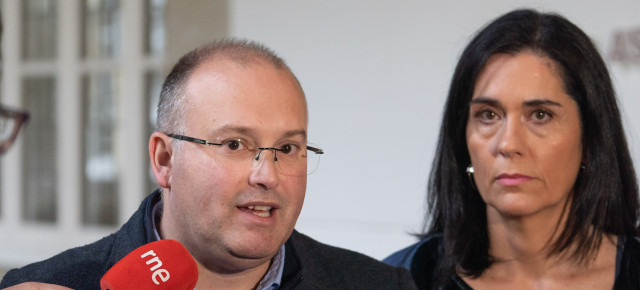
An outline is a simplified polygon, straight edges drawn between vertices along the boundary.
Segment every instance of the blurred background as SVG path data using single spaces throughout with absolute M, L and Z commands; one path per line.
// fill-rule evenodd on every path
M 180 54 L 219 37 L 241 37 L 260 41 L 281 54 L 298 77 L 307 95 L 310 115 L 310 141 L 325 150 L 318 170 L 308 177 L 307 198 L 296 229 L 323 242 L 361 252 L 379 259 L 415 241 L 411 234 L 421 230 L 425 208 L 426 182 L 435 148 L 444 100 L 457 58 L 475 31 L 497 16 L 515 8 L 528 7 L 561 13 L 591 36 L 609 65 L 620 100 L 626 132 L 637 167 L 640 163 L 640 114 L 634 113 L 640 106 L 640 0 L 469 1 L 295 0 L 229 1 L 173 0 L 0 0 L 3 25 L 1 103 L 30 111 L 32 117 L 12 149 L 0 159 L 0 270 L 40 260 L 71 247 L 86 244 L 116 230 L 137 208 L 141 200 L 156 187 L 148 165 L 147 141 L 155 120 L 155 107 L 163 78 Z

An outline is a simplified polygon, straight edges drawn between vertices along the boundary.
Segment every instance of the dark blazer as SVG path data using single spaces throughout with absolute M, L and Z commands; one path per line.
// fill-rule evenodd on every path
M 416 289 L 408 272 L 404 269 L 388 266 L 374 259 L 358 253 L 322 244 L 295 231 L 285 244 L 285 261 L 280 289 Z M 0 283 L 0 289 L 29 281 L 60 285 L 76 289 L 100 289 L 99 282 L 101 278 L 112 266 L 129 253 L 139 247 L 155 240 L 152 235 L 151 218 L 152 205 L 160 199 L 160 192 L 156 191 L 145 199 L 139 208 L 127 222 L 117 232 L 91 244 L 65 251 L 49 259 L 9 271 Z
M 446 285 L 436 289 L 435 283 L 437 278 L 437 271 L 442 255 L 442 236 L 440 233 L 429 236 L 417 243 L 399 251 L 384 259 L 384 262 L 390 265 L 404 268 L 410 270 L 418 289 L 472 290 L 460 277 L 456 275 L 447 279 Z M 614 290 L 640 289 L 640 240 L 638 237 L 622 236 L 618 240 L 618 246 Z

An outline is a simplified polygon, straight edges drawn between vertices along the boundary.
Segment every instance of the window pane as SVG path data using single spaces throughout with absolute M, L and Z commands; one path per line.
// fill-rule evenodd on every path
M 56 110 L 55 83 L 53 77 L 30 77 L 23 80 L 24 103 L 25 109 L 29 111 L 31 116 L 28 125 L 23 132 L 23 145 L 24 149 L 22 158 L 23 162 L 23 183 L 24 193 L 22 197 L 23 219 L 34 221 L 56 222 L 57 212 L 56 186 L 57 180 L 57 151 Z
M 83 25 L 81 25 L 82 31 L 82 56 L 86 58 L 101 58 L 118 56 L 121 41 L 120 36 L 120 16 L 119 2 L 116 0 L 83 0 L 82 19 Z
M 164 11 L 166 0 L 145 0 L 145 37 L 144 50 L 145 54 L 154 55 L 163 55 L 165 51 L 166 37 Z
M 146 74 L 145 79 L 146 105 L 148 114 L 145 123 L 146 125 L 147 137 L 151 135 L 155 130 L 155 125 L 157 117 L 157 105 L 159 101 L 160 93 L 164 78 L 162 73 L 151 71 Z M 159 187 L 152 172 L 150 166 L 150 161 L 147 153 L 147 162 L 145 168 L 147 168 L 147 172 L 146 176 L 148 176 L 147 183 L 147 194 Z M 148 148 L 142 148 L 142 152 L 147 152 Z
M 56 1 L 52 0 L 23 0 L 23 27 L 22 40 L 23 46 L 22 57 L 26 60 L 50 60 L 55 58 L 56 51 L 57 25 Z
M 84 106 L 83 110 L 84 172 L 84 184 L 82 202 L 83 223 L 94 225 L 115 225 L 117 221 L 118 185 L 115 145 L 116 103 L 116 90 L 115 77 L 108 73 L 101 73 L 83 77 L 83 86 Z

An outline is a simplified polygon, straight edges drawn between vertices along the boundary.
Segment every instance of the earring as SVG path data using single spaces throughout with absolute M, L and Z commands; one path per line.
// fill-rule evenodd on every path
M 580 168 L 581 171 L 584 171 L 586 169 L 586 165 L 583 163 L 581 163 Z
M 474 190 L 478 190 L 476 188 L 475 182 L 473 177 L 474 169 L 473 165 L 468 165 L 470 166 L 466 167 L 466 172 L 468 176 L 471 186 Z
M 466 167 L 466 172 L 469 177 L 471 177 L 471 176 L 474 172 L 474 167 L 472 165 L 468 165 L 470 166 Z

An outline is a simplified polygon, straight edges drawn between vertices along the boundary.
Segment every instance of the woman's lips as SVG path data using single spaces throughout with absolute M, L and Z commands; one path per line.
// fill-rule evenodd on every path
M 505 186 L 516 186 L 521 184 L 532 179 L 532 177 L 520 174 L 502 174 L 497 177 L 497 181 L 502 185 Z

